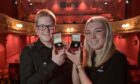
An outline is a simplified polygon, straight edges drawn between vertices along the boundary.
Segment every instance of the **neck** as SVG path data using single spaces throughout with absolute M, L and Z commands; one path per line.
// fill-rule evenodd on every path
M 103 49 L 98 49 L 100 50 L 95 50 L 96 55 L 97 55 L 101 54 L 102 50 Z
M 53 44 L 52 46 L 52 42 L 49 41 L 45 42 L 47 41 L 43 42 L 45 41 L 41 41 L 46 47 L 51 48 L 52 48 Z

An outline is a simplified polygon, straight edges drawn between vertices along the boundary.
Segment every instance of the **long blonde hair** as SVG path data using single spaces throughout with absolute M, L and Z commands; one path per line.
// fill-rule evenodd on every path
M 90 22 L 98 22 L 102 24 L 103 24 L 107 31 L 106 34 L 105 41 L 104 45 L 100 54 L 96 56 L 94 62 L 95 60 L 95 67 L 98 67 L 104 63 L 111 57 L 115 50 L 116 49 L 113 41 L 113 34 L 112 29 L 109 23 L 106 18 L 105 18 L 101 16 L 94 16 L 90 18 L 89 19 L 86 23 L 85 27 L 85 31 L 87 26 Z M 89 67 L 93 64 L 92 63 L 91 57 L 94 50 L 94 49 L 91 48 L 91 46 L 89 46 L 85 35 L 84 45 L 85 51 L 82 51 L 85 53 L 86 51 L 87 62 L 86 62 Z

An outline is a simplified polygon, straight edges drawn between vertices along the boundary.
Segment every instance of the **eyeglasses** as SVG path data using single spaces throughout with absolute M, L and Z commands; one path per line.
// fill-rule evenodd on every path
M 44 30 L 48 29 L 48 31 L 53 30 L 54 30 L 55 26 L 56 25 L 36 25 L 38 29 L 43 31 Z

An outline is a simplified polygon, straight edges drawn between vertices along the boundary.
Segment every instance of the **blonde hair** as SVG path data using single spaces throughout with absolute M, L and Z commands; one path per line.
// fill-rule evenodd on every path
M 101 52 L 100 54 L 96 56 L 94 62 L 95 60 L 95 67 L 98 67 L 104 63 L 111 57 L 115 50 L 116 49 L 113 41 L 113 34 L 112 29 L 109 23 L 106 18 L 105 18 L 101 16 L 94 16 L 90 18 L 89 19 L 86 23 L 85 27 L 85 31 L 87 26 L 90 22 L 98 22 L 102 24 L 103 24 L 107 31 L 106 32 L 105 42 Z M 85 35 L 85 37 L 84 46 L 86 51 L 84 53 L 86 52 L 87 62 L 86 62 L 89 67 L 93 64 L 92 63 L 91 57 L 94 50 L 91 48 L 92 47 L 88 45 L 87 40 Z
M 45 9 L 43 9 L 39 10 L 36 14 L 35 21 L 36 25 L 38 23 L 38 19 L 41 17 L 46 16 L 51 18 L 54 25 L 56 25 L 56 18 L 54 14 L 49 10 Z

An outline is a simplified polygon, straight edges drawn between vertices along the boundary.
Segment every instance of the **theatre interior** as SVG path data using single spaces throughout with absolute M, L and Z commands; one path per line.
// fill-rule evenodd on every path
M 140 84 L 140 0 L 1 0 L 0 3 L 0 84 L 20 84 L 16 82 L 15 83 L 10 81 L 11 80 L 19 81 L 19 69 L 20 63 L 19 58 L 21 50 L 27 45 L 32 43 L 36 41 L 38 39 L 34 31 L 34 21 L 36 12 L 40 10 L 41 9 L 48 9 L 52 11 L 56 16 L 57 20 L 56 30 L 63 33 L 62 34 L 63 41 L 69 44 L 71 41 L 71 34 L 75 33 L 79 33 L 83 34 L 84 29 L 86 21 L 92 16 L 95 16 L 100 15 L 106 17 L 110 23 L 112 27 L 113 32 L 113 36 L 114 42 L 118 50 L 119 50 L 125 54 L 127 59 L 129 63 L 129 75 L 130 77 L 129 84 Z

